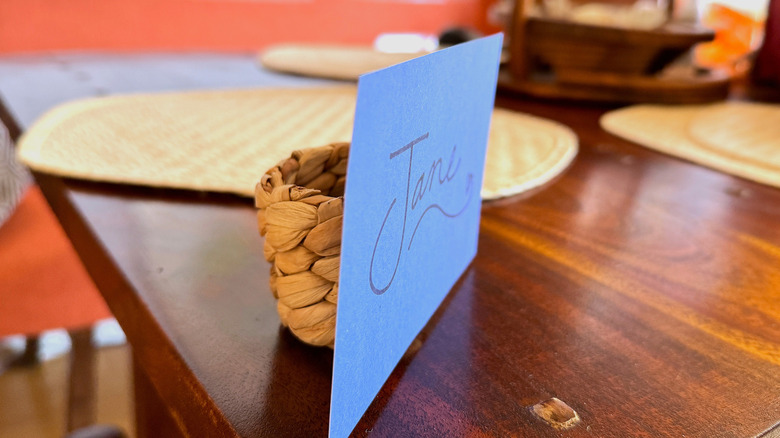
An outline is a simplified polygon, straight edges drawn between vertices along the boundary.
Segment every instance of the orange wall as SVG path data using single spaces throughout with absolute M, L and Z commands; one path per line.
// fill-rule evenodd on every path
M 195 50 L 248 51 L 279 42 L 303 42 L 370 43 L 379 32 L 416 32 L 437 33 L 445 27 L 454 24 L 480 27 L 484 25 L 485 10 L 491 0 L 447 0 L 443 1 L 385 0 L 0 0 L 0 53 L 11 53 L 56 50 Z

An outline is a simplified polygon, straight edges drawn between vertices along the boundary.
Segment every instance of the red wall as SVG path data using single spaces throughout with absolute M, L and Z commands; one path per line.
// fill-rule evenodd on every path
M 199 50 L 242 51 L 255 50 L 277 42 L 299 42 L 370 43 L 379 32 L 414 32 L 437 33 L 447 26 L 457 24 L 484 28 L 485 10 L 492 0 L 211 0 L 0 0 L 0 53 L 32 52 L 54 50 Z

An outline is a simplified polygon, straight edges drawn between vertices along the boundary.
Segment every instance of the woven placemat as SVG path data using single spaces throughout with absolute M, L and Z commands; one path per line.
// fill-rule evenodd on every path
M 20 159 L 33 169 L 67 177 L 121 183 L 232 193 L 252 197 L 256 183 L 265 171 L 297 149 L 350 140 L 357 88 L 350 86 L 301 89 L 267 89 L 118 96 L 72 102 L 51 110 L 32 126 L 21 140 L 18 149 Z M 485 176 L 482 194 L 487 199 L 515 194 L 543 184 L 562 172 L 577 154 L 577 138 L 572 131 L 557 123 L 524 114 L 495 109 L 491 130 Z
M 775 105 L 740 102 L 727 102 L 710 105 L 680 106 L 639 105 L 610 112 L 601 117 L 601 125 L 607 131 L 647 147 L 740 177 L 780 188 L 780 106 Z
M 421 56 L 427 53 L 389 53 L 379 52 L 369 47 L 363 47 L 320 45 L 281 45 L 267 48 L 259 57 L 260 64 L 267 69 L 281 72 L 313 77 L 356 81 L 360 75 L 387 67 Z

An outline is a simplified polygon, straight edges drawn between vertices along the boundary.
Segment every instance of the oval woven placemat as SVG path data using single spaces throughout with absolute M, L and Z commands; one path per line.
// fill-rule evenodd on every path
M 51 110 L 32 126 L 20 141 L 18 152 L 20 159 L 33 169 L 68 177 L 110 182 L 231 193 L 249 197 L 254 196 L 254 185 L 263 172 L 296 149 L 350 140 L 356 95 L 355 86 L 297 89 L 265 89 L 117 96 L 72 102 Z M 482 198 L 489 199 L 516 194 L 547 182 L 565 169 L 577 153 L 577 137 L 571 130 L 555 122 L 515 112 L 497 109 L 494 113 L 490 136 Z
M 739 102 L 726 102 L 709 105 L 681 106 L 639 105 L 613 111 L 604 115 L 601 120 L 602 127 L 609 132 L 650 148 L 740 177 L 780 188 L 780 105 Z

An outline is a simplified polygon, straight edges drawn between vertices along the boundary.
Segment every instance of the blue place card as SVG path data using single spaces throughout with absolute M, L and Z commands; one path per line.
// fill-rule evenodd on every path
M 424 326 L 476 254 L 481 206 L 480 190 L 482 183 L 489 127 L 494 101 L 502 36 L 498 34 L 456 46 L 360 77 L 353 134 L 347 174 L 330 416 L 330 437 L 345 437 L 351 432 L 415 337 Z

